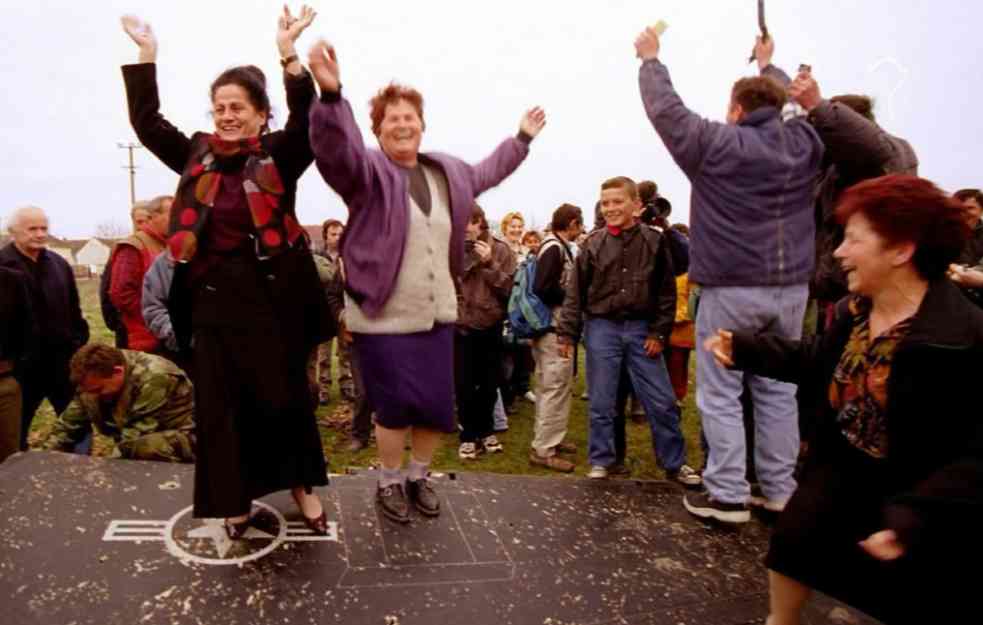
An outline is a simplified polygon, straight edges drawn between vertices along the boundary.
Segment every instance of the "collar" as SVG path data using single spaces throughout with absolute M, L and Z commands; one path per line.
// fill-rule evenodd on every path
M 617 237 L 624 233 L 629 235 L 633 233 L 638 230 L 639 221 L 635 221 L 632 225 L 627 228 L 621 228 L 608 225 L 605 226 L 607 232 L 613 236 Z
M 950 347 L 966 347 L 974 343 L 983 341 L 983 315 L 962 293 L 959 288 L 946 278 L 930 282 L 929 288 L 914 318 L 906 343 L 922 343 Z
M 757 126 L 762 125 L 773 119 L 780 117 L 780 111 L 778 108 L 769 106 L 760 108 L 744 116 L 737 124 L 739 126 Z

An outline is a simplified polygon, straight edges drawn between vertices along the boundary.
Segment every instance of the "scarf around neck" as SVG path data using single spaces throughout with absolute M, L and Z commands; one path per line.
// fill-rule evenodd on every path
M 202 234 L 222 185 L 223 166 L 234 165 L 236 160 L 244 158 L 243 173 L 243 186 L 255 229 L 256 256 L 263 258 L 274 256 L 296 242 L 304 234 L 295 218 L 281 209 L 280 202 L 285 189 L 273 158 L 264 150 L 258 136 L 238 141 L 225 141 L 213 134 L 201 134 L 192 146 L 192 155 L 179 181 L 172 210 L 168 245 L 172 258 L 178 262 L 188 262 L 195 256 Z

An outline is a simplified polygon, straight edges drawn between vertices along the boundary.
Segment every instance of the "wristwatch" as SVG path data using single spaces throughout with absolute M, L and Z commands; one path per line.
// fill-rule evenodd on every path
M 286 68 L 291 62 L 300 60 L 297 54 L 293 54 L 289 56 L 280 60 L 280 63 L 283 68 Z

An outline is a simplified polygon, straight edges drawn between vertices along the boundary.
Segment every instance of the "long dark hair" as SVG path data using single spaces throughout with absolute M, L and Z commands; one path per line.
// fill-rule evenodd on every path
M 266 77 L 261 69 L 253 65 L 245 65 L 230 68 L 221 73 L 213 82 L 210 87 L 210 99 L 214 100 L 215 94 L 218 88 L 228 85 L 236 85 L 245 90 L 250 102 L 258 112 L 266 114 L 266 122 L 261 129 L 261 134 L 269 131 L 269 124 L 273 117 L 271 105 L 266 89 Z

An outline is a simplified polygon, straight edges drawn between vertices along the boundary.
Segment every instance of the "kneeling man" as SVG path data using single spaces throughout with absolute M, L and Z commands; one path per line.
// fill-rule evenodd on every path
M 43 445 L 43 449 L 67 451 L 89 431 L 90 424 L 116 443 L 112 456 L 130 459 L 178 462 L 194 462 L 195 447 L 194 428 L 194 387 L 184 372 L 167 359 L 146 353 L 119 349 L 103 344 L 88 344 L 79 349 L 71 359 L 70 368 L 71 382 L 76 385 L 76 396 L 56 420 L 52 431 Z

